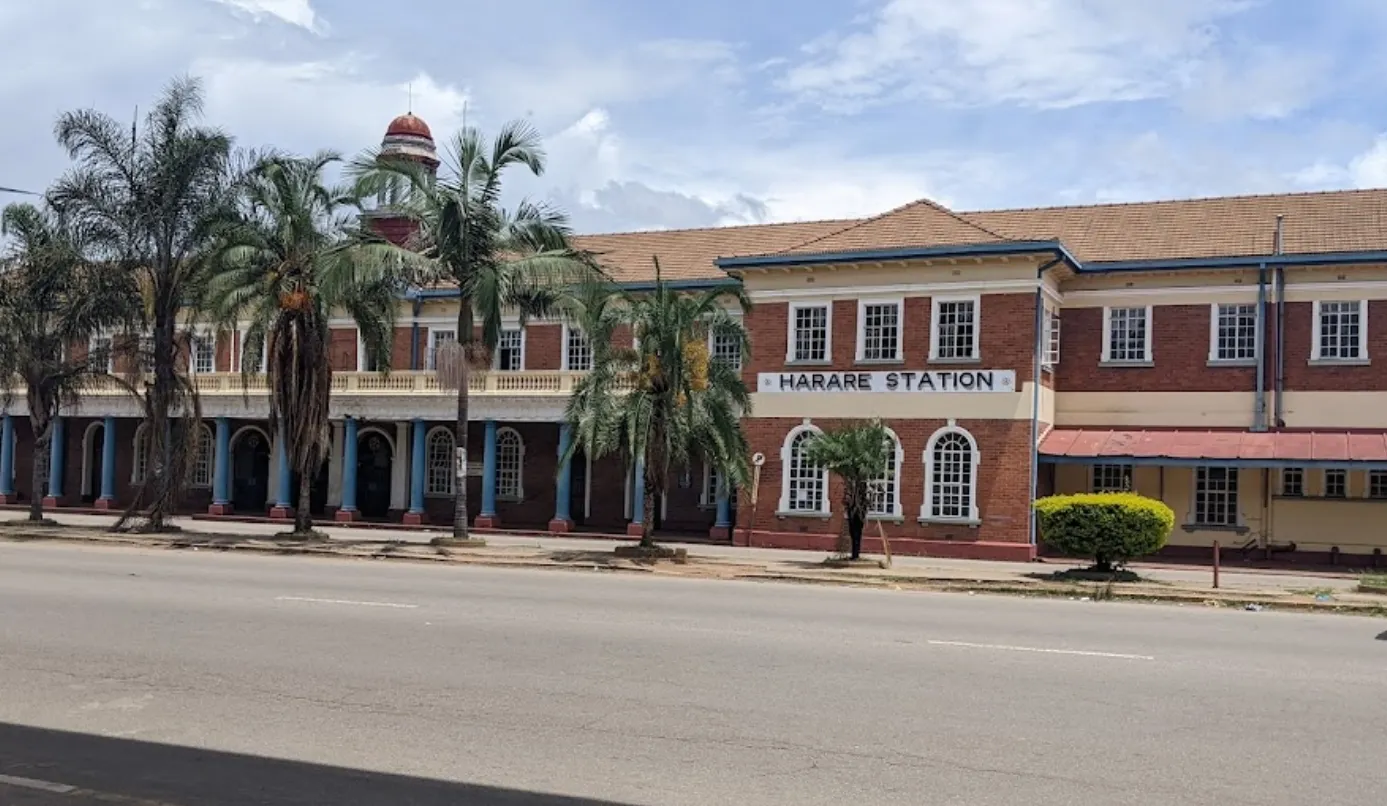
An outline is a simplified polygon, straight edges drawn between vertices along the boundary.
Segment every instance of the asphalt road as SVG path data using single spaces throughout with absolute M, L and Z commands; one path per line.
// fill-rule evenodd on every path
M 75 806 L 79 804 L 531 804 L 1029 804 L 1382 804 L 1387 796 L 1387 621 L 1350 617 L 651 578 L 637 576 L 0 543 L 0 804 Z

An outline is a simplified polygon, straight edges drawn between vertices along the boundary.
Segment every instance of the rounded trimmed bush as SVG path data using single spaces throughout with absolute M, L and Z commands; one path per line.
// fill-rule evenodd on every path
M 1164 546 L 1174 526 L 1174 513 L 1164 502 L 1131 493 L 1092 493 L 1050 496 L 1034 502 L 1042 539 L 1047 545 L 1068 556 L 1093 557 L 1095 570 L 1110 570 L 1135 558 L 1156 552 Z

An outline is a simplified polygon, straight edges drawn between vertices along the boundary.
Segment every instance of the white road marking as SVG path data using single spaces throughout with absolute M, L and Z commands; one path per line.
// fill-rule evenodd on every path
M 77 791 L 77 787 L 41 780 L 0 774 L 0 785 L 6 785 L 64 795 Z
M 952 641 L 928 640 L 929 645 L 1004 651 L 1041 653 L 1128 660 L 1140 660 L 1151 661 L 1155 660 L 1154 656 L 1103 652 L 1059 649 L 986 644 Z
M 416 609 L 420 606 L 413 604 L 330 599 L 289 596 L 279 596 L 274 600 L 283 601 L 328 604 L 391 608 L 402 609 Z

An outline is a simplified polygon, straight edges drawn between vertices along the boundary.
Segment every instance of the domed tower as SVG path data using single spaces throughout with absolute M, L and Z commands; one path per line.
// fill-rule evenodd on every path
M 395 118 L 388 126 L 378 154 L 377 160 L 406 160 L 419 163 L 431 174 L 435 173 L 440 163 L 430 128 L 423 120 L 410 112 Z M 406 245 L 416 228 L 412 221 L 392 209 L 397 199 L 391 194 L 383 194 L 377 201 L 377 207 L 366 215 L 370 228 L 379 235 L 397 245 Z

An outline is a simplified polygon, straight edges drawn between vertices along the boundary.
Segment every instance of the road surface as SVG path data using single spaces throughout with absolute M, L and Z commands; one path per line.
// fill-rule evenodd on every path
M 88 804 L 531 804 L 913 804 L 1382 804 L 1387 799 L 1387 621 L 1353 617 L 671 579 L 592 572 L 534 571 L 52 545 L 0 544 L 0 804 Z

